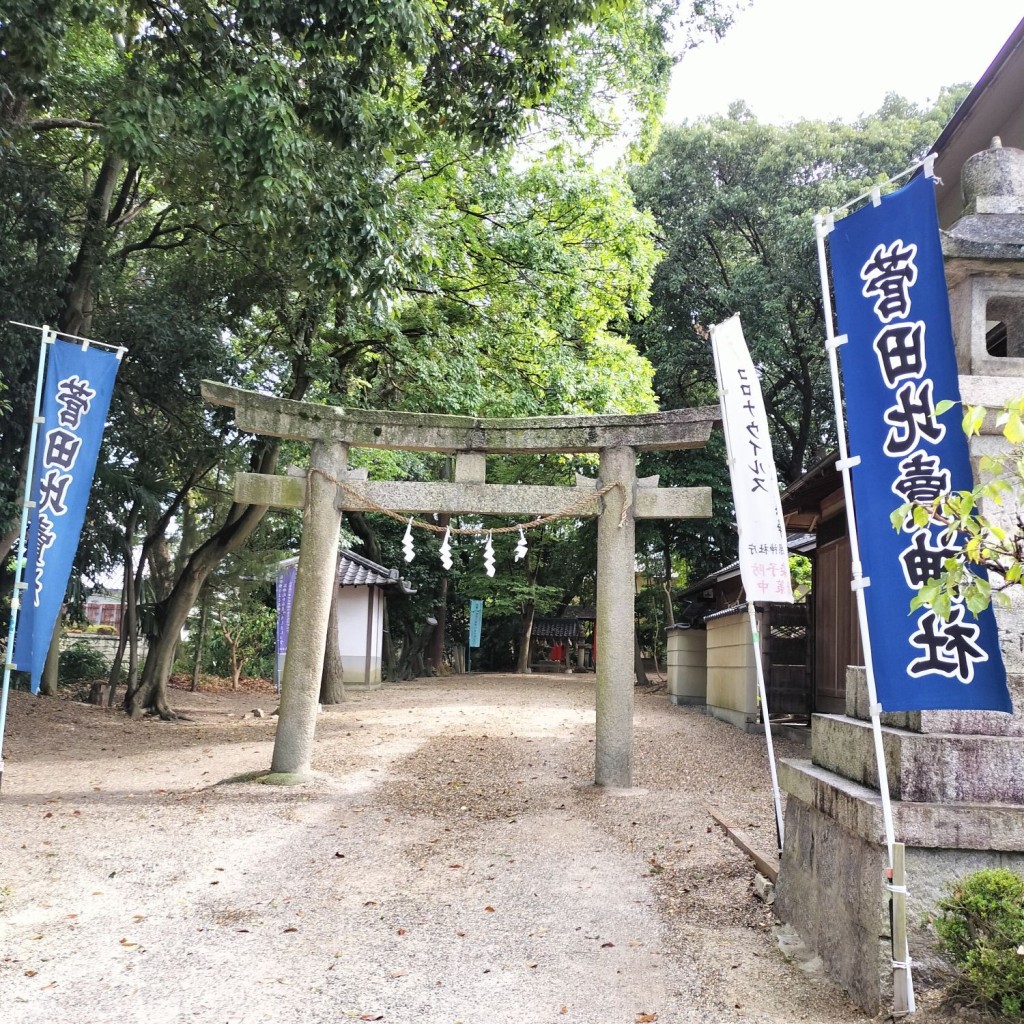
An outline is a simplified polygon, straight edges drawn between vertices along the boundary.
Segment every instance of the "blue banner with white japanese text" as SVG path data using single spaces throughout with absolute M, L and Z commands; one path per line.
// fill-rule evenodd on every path
M 932 178 L 921 174 L 902 188 L 836 222 L 829 244 L 839 330 L 848 337 L 841 348 L 850 455 L 861 460 L 851 471 L 863 573 L 870 581 L 865 598 L 878 697 L 884 711 L 959 709 L 1012 711 L 994 616 L 990 607 L 976 617 L 961 603 L 954 602 L 948 621 L 926 607 L 910 612 L 911 600 L 928 579 L 938 576 L 944 560 L 955 555 L 962 541 L 943 535 L 939 525 L 918 527 L 910 520 L 897 532 L 890 521 L 893 511 L 907 501 L 928 501 L 947 492 L 974 487 L 967 441 L 962 429 L 959 387 Z M 957 403 L 940 417 L 935 406 L 945 399 Z
M 46 656 L 64 598 L 84 519 L 119 361 L 115 352 L 93 346 L 86 347 L 58 340 L 49 345 L 31 495 L 32 503 L 26 550 L 25 584 L 19 612 L 13 662 L 17 669 L 31 673 L 31 692 L 37 693 Z

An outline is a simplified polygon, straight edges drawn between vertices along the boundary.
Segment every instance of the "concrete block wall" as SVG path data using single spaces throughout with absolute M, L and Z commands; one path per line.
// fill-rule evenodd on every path
M 678 627 L 670 627 L 667 632 L 667 667 L 669 696 L 672 703 L 678 705 L 704 706 L 707 702 L 707 632 L 702 629 L 689 629 Z
M 748 611 L 744 608 L 734 614 L 715 617 L 707 621 L 707 707 L 711 714 L 747 731 L 755 731 L 758 727 L 758 715 L 756 671 Z

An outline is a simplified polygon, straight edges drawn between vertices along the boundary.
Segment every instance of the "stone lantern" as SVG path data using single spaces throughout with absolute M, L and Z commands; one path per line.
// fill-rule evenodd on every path
M 949 231 L 941 233 L 959 370 L 964 377 L 995 378 L 1008 382 L 1001 387 L 988 383 L 1000 393 L 987 395 L 991 398 L 1014 397 L 1024 386 L 1024 284 L 1024 151 L 1003 147 L 997 136 L 989 149 L 973 155 L 965 162 L 962 173 L 963 213 Z
M 987 150 L 974 154 L 965 162 L 962 172 L 963 214 L 941 237 L 962 396 L 965 405 L 984 406 L 989 410 L 980 436 L 971 439 L 971 454 L 977 476 L 980 457 L 1004 455 L 1010 447 L 994 421 L 1006 402 L 1024 395 L 1024 150 L 1003 147 L 997 136 Z M 1024 595 L 1012 592 L 1010 608 L 996 608 L 1003 654 L 1018 719 L 1022 713 L 1021 679 L 1024 674 Z M 984 510 L 1014 530 L 1021 509 L 1010 499 L 1001 506 Z

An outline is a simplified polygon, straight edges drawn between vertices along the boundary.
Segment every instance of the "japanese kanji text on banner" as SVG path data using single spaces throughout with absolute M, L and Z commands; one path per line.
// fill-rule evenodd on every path
M 909 518 L 898 532 L 891 525 L 892 512 L 906 501 L 926 501 L 973 485 L 967 440 L 960 426 L 959 387 L 934 195 L 934 179 L 922 174 L 903 187 L 837 222 L 829 241 L 838 324 L 847 341 L 840 346 L 851 457 L 860 458 L 851 475 L 864 575 L 871 581 L 864 594 L 880 705 L 886 711 L 961 709 L 1012 711 L 994 617 L 989 607 L 976 618 L 956 601 L 947 622 L 927 607 L 910 614 L 910 601 L 927 580 L 939 575 L 944 560 L 957 554 L 963 540 L 946 535 L 938 524 L 919 527 Z M 940 417 L 936 404 L 945 398 L 958 404 Z
M 86 348 L 58 340 L 49 345 L 38 446 L 31 492 L 32 508 L 27 541 L 26 590 L 20 607 L 13 662 L 19 670 L 30 672 L 32 693 L 38 692 L 43 666 L 66 590 L 84 518 L 119 361 L 115 352 L 93 346 Z
M 737 315 L 711 329 L 711 342 L 717 370 L 723 422 L 729 456 L 730 473 L 739 537 L 739 557 L 741 577 L 749 601 L 790 603 L 794 602 L 789 571 L 788 548 L 774 459 L 759 379 L 746 345 L 739 319 Z

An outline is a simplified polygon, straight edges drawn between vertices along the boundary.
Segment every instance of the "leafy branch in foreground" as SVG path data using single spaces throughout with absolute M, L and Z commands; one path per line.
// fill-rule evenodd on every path
M 976 615 L 994 601 L 1003 606 L 1009 605 L 1008 588 L 1021 585 L 1024 572 L 1024 396 L 1007 403 L 995 422 L 1013 448 L 1001 455 L 984 455 L 978 462 L 979 483 L 972 489 L 946 493 L 927 501 L 908 501 L 893 512 L 890 520 L 898 531 L 911 519 L 915 528 L 942 527 L 935 541 L 950 548 L 939 575 L 925 583 L 911 601 L 911 611 L 926 606 L 948 621 L 953 603 L 962 603 Z M 968 438 L 980 434 L 987 413 L 984 406 L 967 406 L 963 418 L 963 429 Z M 954 403 L 947 401 L 936 404 L 937 415 L 947 411 Z M 1000 578 L 994 583 L 986 576 L 989 572 Z

